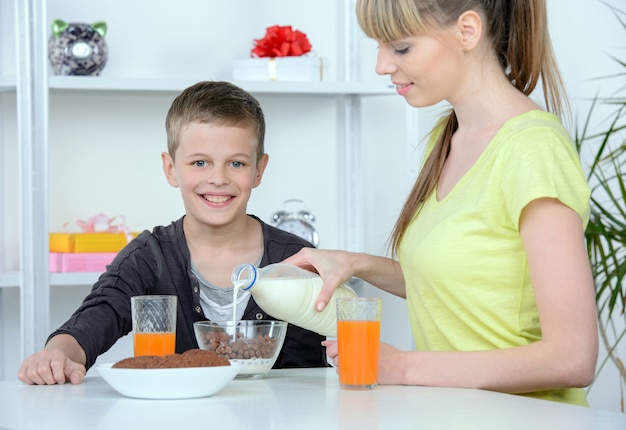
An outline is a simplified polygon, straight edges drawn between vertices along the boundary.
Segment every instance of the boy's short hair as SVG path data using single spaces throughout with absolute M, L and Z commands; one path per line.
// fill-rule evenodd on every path
M 257 163 L 264 153 L 264 145 L 265 123 L 263 111 L 257 99 L 246 91 L 237 86 L 225 81 L 204 81 L 195 84 L 182 91 L 174 100 L 167 114 L 165 123 L 166 127 L 168 152 L 173 160 L 179 144 L 180 135 L 183 128 L 192 122 L 207 123 L 228 126 L 249 127 L 257 132 Z

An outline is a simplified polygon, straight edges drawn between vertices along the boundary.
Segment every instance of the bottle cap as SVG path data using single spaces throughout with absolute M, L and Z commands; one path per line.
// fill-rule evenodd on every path
M 233 271 L 231 277 L 232 282 L 235 287 L 244 290 L 248 290 L 253 286 L 257 279 L 257 270 L 255 266 L 251 264 L 243 264 L 236 267 Z

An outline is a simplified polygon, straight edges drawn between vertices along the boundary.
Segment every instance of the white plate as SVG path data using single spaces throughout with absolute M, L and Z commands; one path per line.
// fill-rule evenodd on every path
M 112 368 L 114 363 L 101 364 L 96 367 L 103 379 L 113 388 L 122 395 L 129 397 L 147 399 L 180 399 L 206 397 L 215 394 L 225 387 L 237 374 L 242 364 L 231 361 L 231 366 L 225 366 L 184 368 L 140 369 Z

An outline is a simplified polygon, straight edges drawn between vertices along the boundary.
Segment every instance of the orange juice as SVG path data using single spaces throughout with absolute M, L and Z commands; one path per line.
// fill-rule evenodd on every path
M 337 336 L 339 359 L 339 376 L 340 384 L 346 386 L 364 387 L 373 388 L 377 383 L 380 330 L 380 321 L 362 320 L 337 320 Z
M 148 355 L 161 356 L 175 353 L 175 332 L 156 332 L 154 333 L 146 332 L 144 333 L 134 333 L 134 356 L 143 356 Z

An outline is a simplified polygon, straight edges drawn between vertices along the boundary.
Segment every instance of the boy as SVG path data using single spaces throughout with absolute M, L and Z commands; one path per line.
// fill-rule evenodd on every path
M 156 226 L 152 232 L 144 231 L 120 252 L 71 318 L 50 336 L 44 349 L 25 359 L 18 372 L 18 379 L 28 384 L 80 383 L 98 356 L 109 349 L 117 340 L 132 330 L 130 300 L 132 296 L 150 294 L 172 294 L 178 296 L 176 343 L 177 354 L 198 347 L 193 330 L 193 322 L 205 320 L 232 320 L 232 296 L 231 271 L 238 264 L 249 263 L 260 267 L 281 261 L 311 244 L 296 236 L 268 225 L 246 211 L 252 188 L 259 186 L 269 158 L 264 151 L 265 120 L 262 110 L 257 100 L 245 91 L 227 82 L 201 82 L 186 89 L 173 101 L 166 119 L 168 151 L 162 154 L 163 171 L 169 184 L 180 189 L 186 215 L 168 226 Z M 324 337 L 290 324 L 282 350 L 274 368 L 327 366 L 325 350 L 321 343 Z M 255 302 L 248 292 L 239 291 L 236 319 L 272 319 Z

